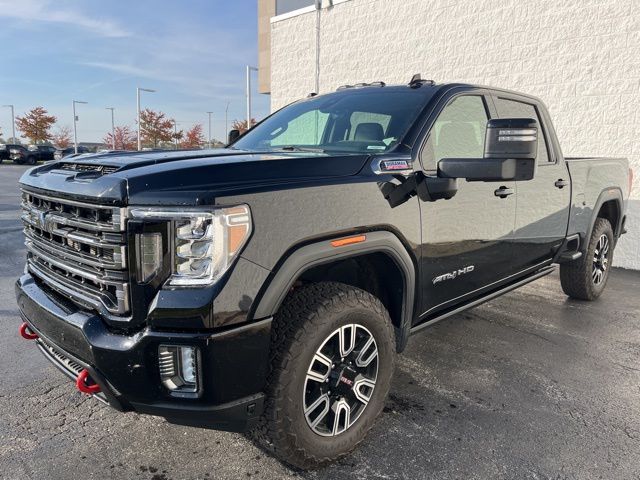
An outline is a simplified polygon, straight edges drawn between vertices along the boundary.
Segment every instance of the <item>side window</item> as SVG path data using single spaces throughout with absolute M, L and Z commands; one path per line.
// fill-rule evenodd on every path
M 536 108 L 534 105 L 503 98 L 496 98 L 496 107 L 500 116 L 504 118 L 532 118 L 537 120 L 538 124 L 538 137 L 537 160 L 537 164 L 548 164 L 552 160 L 549 155 L 546 141 L 541 121 Z
M 272 137 L 271 146 L 303 145 L 307 145 L 311 146 L 318 145 L 322 142 L 322 137 L 329 117 L 329 113 L 323 113 L 317 110 L 312 110 L 295 118 L 288 124 L 286 128 L 280 127 L 271 133 Z
M 438 160 L 445 158 L 482 158 L 484 151 L 484 143 L 488 113 L 482 96 L 472 95 L 457 97 L 443 109 L 430 131 L 429 136 L 422 153 L 422 163 L 424 168 L 428 170 L 436 169 Z

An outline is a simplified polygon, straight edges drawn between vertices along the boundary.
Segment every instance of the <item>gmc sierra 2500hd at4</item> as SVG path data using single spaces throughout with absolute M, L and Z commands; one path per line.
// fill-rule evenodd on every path
M 274 113 L 241 137 L 232 131 L 229 148 L 220 150 L 106 154 L 56 162 L 31 169 L 21 179 L 23 215 L 27 254 L 25 272 L 15 286 L 23 322 L 20 331 L 84 391 L 117 409 L 162 416 L 174 423 L 236 431 L 250 430 L 269 449 L 287 463 L 303 468 L 317 467 L 350 451 L 366 434 L 383 407 L 394 372 L 394 357 L 405 348 L 410 334 L 550 273 L 559 263 L 562 288 L 570 297 L 593 301 L 605 289 L 616 244 L 625 227 L 625 214 L 631 183 L 627 160 L 608 158 L 564 158 L 545 106 L 536 98 L 503 90 L 462 84 L 435 84 L 415 76 L 409 85 L 362 84 L 298 101 Z

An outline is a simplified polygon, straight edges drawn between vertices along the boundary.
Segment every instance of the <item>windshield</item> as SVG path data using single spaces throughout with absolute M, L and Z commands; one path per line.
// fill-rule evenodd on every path
M 418 115 L 430 95 L 425 95 L 426 89 L 411 89 L 393 90 L 380 87 L 338 93 L 312 98 L 298 102 L 284 108 L 265 120 L 232 145 L 232 148 L 262 151 L 312 151 L 331 153 L 382 153 L 388 151 L 400 141 Z

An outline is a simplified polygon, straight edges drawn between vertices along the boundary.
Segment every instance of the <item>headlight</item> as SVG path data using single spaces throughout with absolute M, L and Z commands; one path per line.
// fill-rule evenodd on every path
M 131 210 L 131 217 L 144 220 L 168 220 L 171 224 L 172 273 L 167 283 L 171 286 L 206 286 L 215 283 L 229 267 L 246 243 L 251 233 L 252 227 L 250 209 L 246 204 L 228 208 L 194 209 L 170 209 L 136 208 Z

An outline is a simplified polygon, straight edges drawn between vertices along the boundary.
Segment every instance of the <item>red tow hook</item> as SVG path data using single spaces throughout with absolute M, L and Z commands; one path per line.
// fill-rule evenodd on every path
M 94 383 L 95 384 L 88 385 L 86 381 L 91 379 L 89 373 L 86 369 L 83 369 L 77 378 L 76 382 L 76 386 L 79 391 L 83 393 L 90 394 L 95 394 L 100 392 L 101 390 L 99 385 Z
M 19 332 L 21 336 L 22 337 L 27 340 L 34 340 L 38 338 L 38 335 L 31 330 L 26 322 L 23 322 L 19 328 Z

